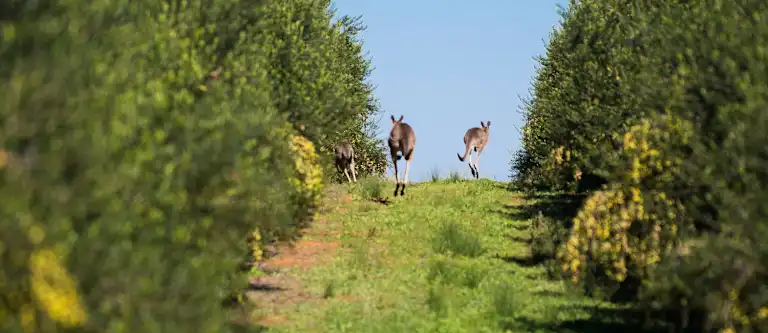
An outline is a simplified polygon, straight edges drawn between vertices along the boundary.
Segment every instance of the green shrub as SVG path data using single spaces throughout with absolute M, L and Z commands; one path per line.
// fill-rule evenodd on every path
M 529 229 L 530 237 L 530 245 L 533 258 L 552 259 L 556 258 L 558 246 L 567 240 L 568 230 L 562 225 L 557 225 L 557 220 L 546 217 L 540 212 L 532 219 Z
M 432 241 L 433 250 L 437 253 L 473 257 L 478 257 L 485 253 L 481 240 L 474 234 L 470 230 L 455 222 L 446 222 L 439 227 Z
M 442 283 L 471 288 L 477 288 L 485 277 L 487 273 L 483 265 L 470 261 L 463 261 L 447 258 L 439 258 L 430 262 L 427 278 L 430 281 L 438 281 Z
M 301 220 L 316 204 L 320 186 L 312 155 L 296 155 L 291 146 L 296 124 L 306 121 L 314 140 L 337 133 L 337 123 L 363 133 L 363 124 L 350 115 L 359 112 L 371 113 L 372 94 L 363 88 L 350 97 L 350 87 L 365 87 L 360 43 L 348 40 L 348 34 L 332 23 L 328 3 L 305 0 L 252 2 L 234 0 L 216 1 L 153 2 L 141 1 L 40 1 L 23 5 L 16 1 L 0 4 L 3 40 L 0 45 L 1 126 L 0 227 L 0 327 L 4 332 L 77 330 L 91 332 L 218 332 L 227 331 L 228 313 L 220 304 L 222 298 L 243 289 L 247 276 L 238 272 L 250 233 L 258 232 L 251 245 L 254 257 L 259 253 L 253 242 L 293 236 Z M 346 58 L 328 50 L 327 45 L 348 45 Z M 290 55 L 310 60 L 292 63 L 278 50 L 298 50 Z M 283 45 L 298 38 L 304 45 L 299 47 Z M 298 193 L 292 178 L 305 184 Z M 289 90 L 277 89 L 285 82 Z
M 332 20 L 334 12 L 329 10 L 330 0 L 315 1 L 305 0 L 275 1 L 264 2 L 260 20 L 261 33 L 265 47 L 261 51 L 271 60 L 268 75 L 271 80 L 274 105 L 280 113 L 285 115 L 294 128 L 314 143 L 323 160 L 325 169 L 331 171 L 333 167 L 331 157 L 336 143 L 343 141 L 350 142 L 355 148 L 357 172 L 359 179 L 370 175 L 379 176 L 385 171 L 386 161 L 383 141 L 375 138 L 377 130 L 375 118 L 379 111 L 378 101 L 373 97 L 373 87 L 369 80 L 372 69 L 370 60 L 365 58 L 359 34 L 365 29 L 360 18 L 345 16 Z M 333 170 L 336 180 L 341 181 L 340 175 Z M 305 24 L 295 24 L 299 19 Z
M 523 149 L 512 162 L 518 184 L 532 190 L 539 188 L 572 190 L 589 189 L 592 195 L 574 219 L 567 243 L 559 249 L 565 270 L 581 281 L 609 280 L 627 286 L 630 277 L 641 282 L 640 294 L 631 296 L 642 308 L 694 313 L 689 326 L 725 331 L 754 332 L 766 330 L 762 307 L 768 299 L 763 292 L 767 286 L 761 272 L 765 271 L 765 250 L 757 239 L 764 235 L 766 181 L 765 110 L 768 93 L 764 51 L 768 33 L 768 6 L 763 0 L 715 1 L 711 2 L 649 2 L 628 6 L 617 1 L 575 1 L 563 15 L 563 26 L 553 34 L 533 85 L 534 94 L 527 102 L 526 124 L 523 133 Z M 677 255 L 678 248 L 697 244 L 688 255 Z
M 354 188 L 359 196 L 364 200 L 372 200 L 376 199 L 381 198 L 384 190 L 384 180 L 377 177 L 368 177 L 358 181 Z
M 663 254 L 679 240 L 678 229 L 691 227 L 680 216 L 684 213 L 681 203 L 673 198 L 663 186 L 678 179 L 682 160 L 674 147 L 687 145 L 691 133 L 690 124 L 674 117 L 662 116 L 652 121 L 644 119 L 623 135 L 623 142 L 611 161 L 617 164 L 611 174 L 612 186 L 596 192 L 587 200 L 573 221 L 573 226 L 567 243 L 563 248 L 561 259 L 566 265 L 565 271 L 573 275 L 574 279 L 595 270 L 584 267 L 598 265 L 612 280 L 623 282 L 631 269 L 636 270 L 632 274 L 643 277 L 646 268 L 658 262 Z
M 314 218 L 315 210 L 320 206 L 322 190 L 324 186 L 323 182 L 322 170 L 318 162 L 318 157 L 312 142 L 301 136 L 296 135 L 292 137 L 291 146 L 295 160 L 295 165 L 297 172 L 296 176 L 291 178 L 292 183 L 294 184 L 297 197 L 292 201 L 297 203 L 298 216 L 296 216 L 297 221 L 302 222 L 310 221 Z
M 521 295 L 517 294 L 515 286 L 513 286 L 511 281 L 504 281 L 494 288 L 495 291 L 492 297 L 491 316 L 496 319 L 500 329 L 507 331 L 508 330 L 518 330 L 525 329 L 516 318 L 516 316 L 521 310 L 522 302 Z

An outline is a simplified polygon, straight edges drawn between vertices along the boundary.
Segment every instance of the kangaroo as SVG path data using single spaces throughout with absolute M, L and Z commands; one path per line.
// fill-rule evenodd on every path
M 412 159 L 416 141 L 415 133 L 411 126 L 403 122 L 403 115 L 397 121 L 393 115 L 391 116 L 392 124 L 392 128 L 388 140 L 388 144 L 395 171 L 396 187 L 394 192 L 394 196 L 398 196 L 398 190 L 400 190 L 400 195 L 403 196 L 406 185 L 408 181 L 408 173 L 410 164 Z M 397 161 L 401 159 L 403 156 L 406 161 L 404 177 L 402 181 L 399 179 L 398 172 Z M 398 156 L 398 152 L 400 152 L 401 156 Z
M 355 163 L 355 153 L 353 148 L 351 144 L 344 142 L 336 145 L 335 150 L 335 164 L 337 168 L 342 169 L 347 178 L 349 182 L 356 182 Z M 351 180 L 350 178 L 348 170 L 351 170 L 352 176 Z
M 464 138 L 465 147 L 466 147 L 464 156 L 462 156 L 457 153 L 458 159 L 463 162 L 469 155 L 468 165 L 469 164 L 473 177 L 479 178 L 479 172 L 478 167 L 479 157 L 488 142 L 489 136 L 489 128 L 492 122 L 488 121 L 484 124 L 481 120 L 481 127 L 475 127 L 470 129 L 465 133 Z M 474 165 L 472 164 L 471 151 L 474 147 L 476 154 Z

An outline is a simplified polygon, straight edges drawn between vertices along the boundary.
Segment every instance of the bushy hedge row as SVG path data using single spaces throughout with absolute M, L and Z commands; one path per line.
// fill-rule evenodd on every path
M 533 96 L 528 102 L 522 149 L 512 161 L 518 184 L 527 189 L 585 191 L 590 195 L 576 216 L 569 221 L 551 221 L 571 228 L 558 250 L 559 268 L 574 281 L 626 286 L 629 281 L 640 281 L 640 288 L 634 299 L 646 309 L 676 309 L 683 318 L 700 318 L 680 322 L 716 329 L 756 332 L 768 330 L 768 248 L 763 241 L 768 235 L 768 212 L 764 203 L 768 198 L 768 155 L 766 151 L 768 116 L 768 3 L 759 0 L 638 2 L 575 0 L 563 15 L 562 28 L 553 32 L 533 85 Z
M 323 184 L 315 146 L 330 147 L 339 139 L 352 140 L 364 150 L 361 175 L 380 172 L 384 155 L 368 132 L 377 109 L 367 78 L 371 68 L 361 51 L 359 21 L 346 17 L 336 21 L 327 1 L 303 0 L 244 1 L 240 0 L 133 1 L 105 0 L 88 1 L 12 0 L 0 3 L 0 241 L 0 329 L 4 332 L 223 332 L 229 330 L 227 312 L 219 305 L 224 297 L 243 287 L 244 279 L 237 269 L 247 251 L 246 235 L 263 242 L 292 235 L 310 217 Z

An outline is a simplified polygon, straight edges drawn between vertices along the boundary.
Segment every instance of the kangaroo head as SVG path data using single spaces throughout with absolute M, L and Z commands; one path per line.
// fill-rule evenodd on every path
M 404 118 L 402 114 L 398 120 L 396 120 L 394 115 L 391 115 L 392 125 L 393 128 L 397 125 L 402 122 Z
M 489 121 L 485 122 L 481 121 L 481 127 L 485 132 L 489 131 L 489 126 L 490 128 L 491 122 Z

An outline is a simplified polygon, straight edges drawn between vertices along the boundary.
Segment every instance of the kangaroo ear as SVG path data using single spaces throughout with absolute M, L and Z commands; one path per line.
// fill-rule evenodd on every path
M 394 115 L 391 115 L 391 119 L 394 124 L 396 121 Z
M 488 127 L 490 127 L 491 123 L 490 119 L 489 121 L 487 121 L 485 126 Z
M 401 115 L 398 121 L 398 122 L 402 122 L 404 118 L 404 117 L 405 116 Z
M 486 126 L 483 121 L 480 122 L 481 126 L 482 127 L 484 127 L 482 128 L 486 127 Z

